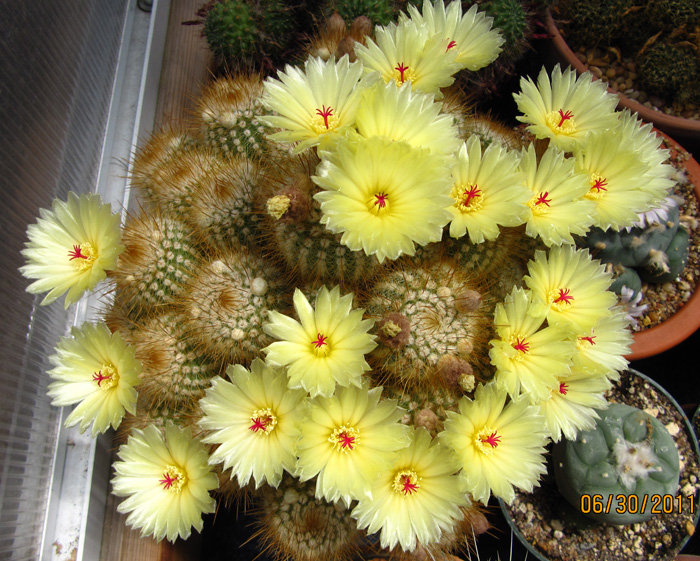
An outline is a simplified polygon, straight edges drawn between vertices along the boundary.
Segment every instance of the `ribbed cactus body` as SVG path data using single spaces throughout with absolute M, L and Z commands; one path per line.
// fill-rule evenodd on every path
M 674 205 L 669 208 L 667 219 L 644 227 L 637 227 L 619 231 L 609 230 L 605 231 L 593 227 L 585 237 L 585 243 L 595 257 L 606 263 L 613 264 L 616 277 L 611 289 L 619 293 L 623 285 L 638 290 L 642 281 L 653 283 L 663 283 L 675 280 L 684 268 L 688 255 L 689 231 L 679 220 L 680 212 L 678 206 Z
M 255 195 L 256 189 L 262 181 L 260 167 L 257 162 L 244 157 L 236 157 L 222 163 L 211 170 L 200 182 L 184 216 L 184 220 L 189 223 L 201 239 L 220 251 L 227 251 L 233 248 L 249 247 L 259 239 L 262 218 L 255 205 Z
M 229 252 L 203 264 L 196 269 L 186 287 L 180 304 L 183 314 L 184 329 L 190 339 L 201 352 L 223 359 L 228 363 L 247 364 L 256 357 L 265 358 L 261 350 L 272 342 L 271 338 L 262 331 L 262 324 L 266 322 L 269 310 L 286 312 L 291 304 L 288 297 L 291 291 L 283 282 L 279 269 L 242 250 Z
M 123 229 L 122 238 L 126 250 L 120 257 L 117 269 L 111 274 L 115 282 L 119 300 L 131 316 L 137 316 L 158 306 L 172 305 L 182 294 L 182 286 L 190 277 L 201 255 L 199 247 L 195 244 L 192 231 L 180 221 L 165 217 L 155 211 L 129 219 Z
M 375 367 L 387 373 L 393 378 L 413 386 L 440 385 L 456 388 L 462 379 L 482 370 L 488 361 L 484 347 L 489 338 L 487 316 L 488 298 L 480 292 L 480 286 L 472 281 L 473 276 L 465 272 L 448 259 L 431 264 L 406 264 L 381 275 L 373 285 L 362 305 L 376 320 L 379 346 L 371 353 L 370 358 Z
M 652 517 L 653 496 L 676 495 L 679 478 L 679 455 L 674 441 L 660 421 L 644 412 L 628 405 L 614 403 L 606 410 L 599 412 L 600 418 L 592 431 L 579 432 L 575 441 L 562 440 L 552 449 L 557 484 L 563 496 L 577 509 L 582 508 L 582 497 L 597 498 L 604 508 L 590 510 L 587 515 L 601 522 L 622 525 L 646 520 Z M 611 507 L 607 508 L 608 496 L 612 496 Z M 633 507 L 629 497 L 636 497 Z
M 315 498 L 316 479 L 304 482 L 285 474 L 277 489 L 267 488 L 257 512 L 261 540 L 269 547 L 273 547 L 282 557 L 304 561 L 316 561 L 322 559 L 349 559 L 358 547 L 362 538 L 353 519 L 341 501 L 330 503 L 322 499 Z
M 175 313 L 165 313 L 146 319 L 126 335 L 127 340 L 135 347 L 137 357 L 143 364 L 139 392 L 148 403 L 176 410 L 182 415 L 193 415 L 197 410 L 197 403 L 209 386 L 211 378 L 220 373 L 221 367 L 212 356 L 206 355 L 187 334 L 183 318 Z
M 204 91 L 198 101 L 198 113 L 202 135 L 206 144 L 224 156 L 246 156 L 260 159 L 270 152 L 282 150 L 277 144 L 268 140 L 266 136 L 274 131 L 262 123 L 259 119 L 265 112 L 260 100 L 263 93 L 263 82 L 259 76 L 241 74 L 233 78 L 223 77 L 212 82 Z

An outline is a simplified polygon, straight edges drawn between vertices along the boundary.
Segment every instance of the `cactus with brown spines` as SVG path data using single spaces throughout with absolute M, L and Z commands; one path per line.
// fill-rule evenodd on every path
M 261 211 L 265 213 L 267 236 L 262 242 L 274 251 L 289 272 L 290 277 L 317 289 L 323 283 L 345 286 L 356 286 L 365 282 L 378 270 L 379 264 L 375 256 L 367 256 L 364 252 L 352 251 L 340 243 L 341 235 L 330 232 L 320 222 L 320 203 L 312 197 L 319 189 L 310 179 L 319 161 L 318 157 L 311 151 L 303 154 L 278 161 L 267 169 L 263 188 L 260 193 L 259 204 Z
M 206 86 L 197 101 L 197 115 L 198 127 L 205 143 L 223 156 L 230 157 L 246 156 L 259 159 L 269 154 L 288 150 L 265 137 L 273 131 L 258 119 L 265 111 L 260 101 L 263 93 L 263 82 L 259 75 L 240 74 L 234 77 L 226 76 L 218 78 Z
M 191 416 L 199 412 L 197 403 L 210 385 L 211 379 L 222 371 L 223 365 L 214 357 L 207 355 L 186 330 L 184 319 L 176 313 L 169 312 L 144 318 L 136 327 L 125 335 L 127 342 L 135 348 L 137 359 L 141 361 L 143 366 L 139 388 L 139 393 L 150 407 L 164 407 L 169 410 L 177 409 L 180 415 Z
M 322 559 L 335 559 L 339 561 L 349 561 L 358 551 L 365 540 L 363 532 L 358 531 L 348 509 L 344 507 L 342 501 L 331 503 L 315 497 L 316 479 L 304 482 L 285 474 L 278 488 L 266 488 L 255 515 L 258 529 L 256 535 L 265 546 L 274 550 L 278 559 L 304 561 L 316 561 Z
M 465 378 L 474 375 L 479 379 L 489 378 L 486 346 L 491 337 L 489 315 L 493 304 L 485 288 L 485 283 L 476 275 L 466 272 L 449 259 L 438 259 L 431 263 L 418 263 L 405 259 L 390 269 L 382 271 L 360 303 L 368 315 L 375 319 L 379 345 L 369 356 L 370 363 L 376 371 L 383 372 L 393 381 L 409 388 L 444 387 L 458 389 Z
M 183 295 L 178 303 L 183 319 L 183 329 L 198 351 L 214 357 L 219 361 L 234 364 L 249 364 L 254 358 L 263 356 L 261 350 L 273 341 L 261 328 L 267 320 L 268 310 L 287 312 L 291 307 L 289 296 L 291 291 L 284 281 L 284 275 L 276 268 L 255 255 L 241 249 L 220 254 L 198 266 L 184 288 Z
M 264 179 L 260 163 L 245 157 L 235 157 L 218 164 L 204 177 L 197 187 L 196 194 L 191 200 L 183 219 L 198 233 L 202 240 L 217 250 L 224 251 L 241 247 L 249 247 L 255 244 L 261 235 L 262 215 L 256 208 L 256 191 Z
M 113 281 L 121 303 L 132 317 L 136 317 L 157 307 L 172 305 L 182 294 L 182 285 L 191 276 L 196 264 L 202 257 L 201 246 L 192 230 L 182 222 L 162 215 L 156 208 L 147 213 L 143 212 L 128 219 L 122 230 L 122 239 L 126 249 L 120 257 L 116 270 L 110 272 L 110 277 Z

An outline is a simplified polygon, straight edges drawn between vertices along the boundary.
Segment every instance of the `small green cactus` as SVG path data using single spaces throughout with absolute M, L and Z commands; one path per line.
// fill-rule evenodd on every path
M 554 470 L 558 488 L 567 501 L 588 516 L 600 522 L 622 525 L 645 521 L 652 516 L 653 496 L 676 495 L 680 474 L 678 450 L 672 438 L 661 422 L 643 411 L 624 404 L 611 404 L 607 410 L 602 411 L 594 429 L 579 433 L 575 441 L 562 440 L 553 447 Z M 589 508 L 586 498 L 597 502 L 600 508 Z
M 392 3 L 388 0 L 331 0 L 327 11 L 331 13 L 335 11 L 347 22 L 351 22 L 356 18 L 362 16 L 369 18 L 373 25 L 386 25 L 395 15 Z
M 258 29 L 252 15 L 250 6 L 244 1 L 226 0 L 215 4 L 208 12 L 204 24 L 204 33 L 210 48 L 217 59 L 221 61 L 234 60 L 239 57 L 246 57 L 251 55 L 255 52 Z
M 666 220 L 644 227 L 636 227 L 619 231 L 610 230 L 604 231 L 598 228 L 591 228 L 584 240 L 584 245 L 589 248 L 594 256 L 605 263 L 611 263 L 616 277 L 611 289 L 619 294 L 623 285 L 638 291 L 641 286 L 641 281 L 652 283 L 663 283 L 675 280 L 684 268 L 688 256 L 689 232 L 679 219 L 680 214 L 679 207 L 675 204 L 670 206 Z M 635 272 L 639 277 L 640 281 L 635 278 Z
M 210 48 L 218 62 L 230 68 L 259 65 L 264 58 L 281 54 L 287 47 L 291 39 L 291 32 L 294 28 L 291 9 L 277 0 L 254 1 L 250 0 L 218 0 L 210 6 L 203 7 L 199 13 L 204 16 L 204 35 Z
M 479 6 L 487 15 L 493 18 L 493 27 L 500 29 L 505 40 L 500 57 L 516 61 L 523 54 L 528 44 L 528 37 L 530 33 L 530 27 L 526 10 L 520 0 L 488 0 Z
M 693 47 L 687 40 L 658 40 L 642 49 L 636 59 L 640 83 L 648 93 L 662 97 L 668 100 L 681 99 L 692 97 L 695 93 L 700 75 L 700 64 L 698 60 L 697 47 Z
M 674 30 L 684 25 L 691 26 L 697 25 L 700 21 L 700 4 L 695 0 L 649 0 L 646 4 L 646 14 L 648 19 L 655 22 L 664 29 L 670 30 Z

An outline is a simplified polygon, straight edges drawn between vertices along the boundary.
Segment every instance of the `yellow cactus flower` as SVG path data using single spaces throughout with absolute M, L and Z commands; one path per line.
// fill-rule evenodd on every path
M 216 502 L 209 492 L 218 487 L 218 478 L 207 463 L 208 455 L 205 447 L 200 441 L 192 437 L 190 430 L 168 424 L 163 433 L 152 424 L 142 430 L 134 429 L 126 444 L 120 446 L 118 453 L 119 460 L 114 463 L 115 476 L 112 481 L 114 495 L 127 498 L 116 507 L 120 513 L 128 514 L 126 523 L 136 529 L 141 529 L 142 536 L 152 536 L 159 541 L 165 537 L 172 542 L 179 538 L 186 539 L 190 536 L 192 528 L 200 532 L 203 527 L 202 515 L 215 512 Z
M 408 427 L 399 423 L 404 411 L 397 406 L 395 401 L 379 401 L 382 387 L 369 388 L 367 383 L 360 387 L 338 388 L 334 396 L 328 397 L 317 397 L 309 402 L 306 418 L 301 421 L 301 435 L 297 447 L 298 458 L 297 475 L 304 481 L 316 476 L 316 496 L 332 502 L 342 499 L 348 508 L 352 500 L 357 500 L 371 494 L 371 486 L 377 476 L 389 468 L 398 451 L 409 445 Z
M 363 356 L 376 347 L 375 336 L 367 333 L 373 324 L 373 320 L 362 320 L 363 310 L 352 309 L 353 293 L 340 296 L 339 286 L 329 291 L 324 285 L 318 292 L 314 309 L 301 291 L 296 288 L 293 300 L 299 321 L 275 311 L 269 311 L 269 322 L 263 326 L 265 333 L 279 340 L 264 348 L 267 363 L 273 366 L 288 366 L 289 388 L 303 388 L 314 397 L 318 395 L 329 396 L 333 394 L 337 382 L 340 386 L 361 385 L 362 374 L 371 369 Z
M 510 504 L 515 496 L 514 486 L 529 492 L 538 484 L 539 477 L 546 472 L 544 456 L 547 433 L 539 408 L 531 404 L 527 396 L 523 395 L 506 403 L 507 392 L 492 383 L 477 387 L 474 400 L 464 397 L 460 400 L 458 413 L 449 412 L 444 431 L 438 435 L 438 440 L 455 451 L 463 467 L 462 473 L 467 485 L 467 489 L 475 499 L 487 504 L 491 493 Z
M 590 188 L 586 175 L 576 173 L 573 160 L 564 157 L 564 153 L 553 147 L 548 147 L 538 163 L 534 145 L 530 144 L 527 149 L 523 149 L 519 169 L 525 178 L 525 184 L 532 195 L 527 203 L 526 233 L 532 237 L 539 236 L 547 246 L 575 243 L 572 235 L 581 235 L 587 232 L 592 222 L 593 202 L 584 198 Z
M 494 316 L 494 324 L 498 338 L 491 341 L 491 348 L 489 354 L 492 363 L 496 368 L 495 381 L 498 386 L 504 388 L 513 399 L 522 393 L 526 394 L 533 400 L 545 399 L 557 384 L 555 372 L 568 372 L 575 348 L 575 344 L 569 333 L 553 326 L 541 328 L 547 313 L 543 310 L 538 313 L 533 312 L 532 293 L 516 287 L 506 298 L 504 302 L 497 304 Z
M 246 486 L 252 477 L 257 488 L 265 482 L 277 488 L 285 470 L 293 474 L 296 465 L 295 443 L 300 433 L 297 424 L 300 417 L 300 406 L 307 393 L 302 390 L 290 390 L 287 386 L 287 375 L 283 368 L 268 367 L 261 359 L 254 359 L 249 372 L 241 365 L 232 365 L 226 370 L 231 382 L 218 377 L 214 378 L 205 396 L 198 402 L 204 413 L 198 425 L 209 432 L 203 439 L 204 443 L 219 445 L 209 459 L 210 464 L 223 463 L 223 469 L 231 469 L 241 487 Z
M 32 294 L 48 293 L 40 304 L 50 304 L 67 291 L 65 298 L 65 308 L 77 301 L 85 291 L 94 289 L 96 285 L 106 277 L 106 271 L 115 269 L 119 254 L 125 250 L 121 244 L 120 215 L 113 214 L 109 204 L 103 204 L 99 195 L 84 194 L 79 197 L 71 191 L 66 202 L 54 200 L 52 210 L 41 209 L 39 218 L 36 224 L 29 225 L 27 232 L 29 239 L 21 253 L 28 263 L 18 269 L 27 279 L 37 279 L 26 288 Z
M 456 128 L 450 115 L 440 113 L 441 104 L 435 102 L 432 95 L 412 91 L 409 83 L 398 86 L 393 80 L 386 84 L 380 82 L 365 90 L 356 117 L 356 128 L 363 137 L 381 136 L 397 141 L 404 141 L 412 146 L 420 148 L 428 148 L 432 154 L 451 156 L 459 149 L 461 142 L 458 137 Z
M 412 89 L 435 95 L 436 99 L 442 99 L 441 88 L 450 86 L 454 81 L 453 75 L 462 67 L 455 61 L 456 51 L 446 49 L 449 41 L 438 35 L 431 36 L 428 24 L 418 25 L 409 19 L 398 24 L 391 22 L 388 26 L 375 28 L 375 40 L 367 37 L 367 47 L 357 42 L 354 48 L 358 59 L 362 61 L 365 74 L 379 73 L 385 82 L 395 81 L 399 86 L 409 81 Z
M 529 78 L 521 77 L 521 92 L 514 95 L 519 111 L 524 114 L 516 117 L 520 121 L 528 124 L 527 129 L 538 138 L 549 138 L 552 145 L 564 151 L 572 151 L 583 143 L 589 131 L 604 131 L 617 125 L 617 116 L 615 112 L 618 101 L 617 96 L 607 92 L 605 84 L 601 81 L 594 81 L 589 71 L 577 77 L 576 71 L 569 67 L 563 73 L 558 63 L 552 71 L 551 80 L 547 71 L 543 68 L 537 78 L 537 85 Z
M 494 62 L 498 57 L 501 51 L 501 47 L 505 41 L 500 31 L 496 27 L 492 29 L 493 19 L 483 12 L 478 11 L 476 3 L 463 15 L 461 2 L 457 0 L 452 1 L 446 8 L 443 0 L 430 1 L 424 0 L 421 14 L 416 6 L 409 3 L 407 9 L 412 21 L 419 25 L 426 23 L 431 36 L 437 35 L 447 42 L 446 52 L 454 50 L 456 54 L 455 60 L 461 67 L 474 71 L 478 70 Z
M 275 114 L 258 117 L 259 121 L 282 130 L 268 136 L 273 140 L 287 142 L 298 142 L 294 149 L 294 153 L 299 153 L 326 140 L 336 137 L 353 125 L 362 89 L 358 84 L 362 75 L 362 65 L 358 63 L 350 63 L 346 55 L 337 61 L 332 57 L 327 61 L 317 58 L 309 58 L 306 62 L 303 70 L 289 65 L 285 66 L 284 72 L 278 72 L 279 79 L 269 78 L 264 83 L 265 92 L 262 98 L 263 105 Z
M 575 368 L 565 374 L 557 375 L 557 387 L 552 390 L 550 398 L 537 402 L 545 418 L 546 426 L 553 441 L 558 442 L 563 435 L 566 439 L 575 440 L 578 432 L 592 429 L 598 416 L 597 410 L 604 409 L 609 405 L 604 394 L 612 385 L 609 379 L 604 375 L 586 373 Z
M 427 430 L 421 427 L 417 429 L 410 428 L 411 444 L 402 450 L 390 468 L 383 471 L 373 484 L 371 495 L 360 498 L 351 514 L 357 521 L 358 527 L 371 534 L 380 531 L 380 545 L 391 550 L 398 545 L 405 551 L 412 551 L 419 545 L 426 546 L 439 541 L 442 533 L 451 531 L 457 522 L 463 518 L 460 507 L 469 505 L 464 483 L 458 473 L 459 465 L 452 451 L 432 440 Z
M 71 336 L 62 338 L 56 347 L 56 354 L 50 356 L 49 360 L 55 367 L 48 373 L 54 381 L 48 387 L 48 395 L 53 399 L 52 406 L 65 406 L 79 403 L 65 421 L 66 427 L 80 423 L 81 433 L 92 423 L 92 436 L 105 432 L 110 426 L 116 429 L 120 424 L 126 412 L 135 413 L 137 397 L 135 386 L 139 384 L 139 375 L 142 369 L 141 363 L 135 358 L 135 350 L 126 344 L 118 332 L 111 333 L 105 324 L 84 323 L 80 328 L 72 327 Z
M 529 274 L 523 278 L 534 294 L 533 304 L 545 310 L 548 323 L 572 330 L 575 333 L 591 329 L 603 318 L 611 315 L 611 307 L 617 302 L 617 296 L 608 289 L 612 281 L 611 276 L 597 260 L 593 261 L 586 249 L 576 250 L 573 246 L 566 245 L 552 248 L 547 256 L 544 251 L 536 251 L 534 260 L 528 263 Z
M 444 164 L 444 158 L 431 154 L 425 149 L 414 148 L 404 142 L 395 142 L 379 136 L 366 139 L 343 139 L 333 153 L 323 153 L 323 159 L 312 180 L 324 189 L 313 197 L 321 203 L 321 223 L 334 233 L 342 233 L 341 242 L 352 250 L 363 250 L 368 255 L 375 255 L 381 264 L 386 258 L 394 260 L 402 254 L 414 255 L 415 243 L 422 245 L 441 240 L 443 228 L 451 218 L 447 208 L 453 202 L 449 195 L 449 173 Z
M 461 148 L 452 171 L 453 185 L 450 194 L 454 202 L 449 208 L 452 218 L 450 225 L 450 236 L 457 238 L 462 237 L 468 231 L 471 243 L 478 243 L 495 240 L 500 233 L 499 226 L 516 226 L 523 223 L 526 215 L 525 203 L 529 200 L 530 195 L 518 170 L 519 158 L 517 153 L 505 149 L 497 143 L 492 143 L 483 151 L 478 137 L 472 135 Z

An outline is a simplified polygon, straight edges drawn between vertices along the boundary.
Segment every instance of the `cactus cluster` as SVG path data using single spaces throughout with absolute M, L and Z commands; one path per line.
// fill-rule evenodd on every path
M 580 89 L 575 96 L 551 96 L 524 82 L 522 97 L 573 98 L 588 106 L 554 107 L 544 115 L 528 114 L 535 135 L 552 137 L 544 165 L 513 135 L 471 116 L 464 97 L 444 91 L 458 70 L 493 62 L 502 39 L 487 16 L 454 3 L 448 6 L 460 43 L 419 20 L 438 21 L 442 3 L 427 2 L 418 10 L 355 45 L 357 61 L 332 56 L 348 32 L 337 17 L 331 27 L 339 44 L 321 43 L 329 52 L 265 80 L 245 74 L 219 79 L 203 92 L 192 127 L 153 136 L 137 151 L 132 184 L 143 201 L 122 226 L 119 259 L 109 273 L 114 299 L 106 303 L 105 324 L 124 338 L 142 365 L 138 402 L 108 405 L 136 412 L 125 420 L 115 488 L 128 495 L 132 484 L 168 500 L 142 498 L 137 489 L 121 508 L 153 509 L 128 521 L 161 538 L 186 537 L 213 508 L 209 495 L 218 479 L 217 501 L 251 500 L 257 508 L 260 539 L 280 557 L 309 561 L 365 555 L 422 555 L 443 559 L 486 530 L 481 506 L 492 494 L 512 501 L 515 487 L 531 489 L 544 471 L 544 444 L 587 426 L 605 403 L 603 393 L 624 366 L 631 336 L 603 266 L 572 242 L 571 222 L 584 231 L 597 220 L 587 172 L 577 172 L 564 150 L 586 152 L 586 131 L 573 130 L 575 123 L 598 123 L 603 134 L 622 134 L 612 100 L 587 77 L 558 76 L 553 82 Z M 73 242 L 51 253 L 69 280 L 86 272 L 97 259 L 90 239 Z M 117 383 L 114 366 L 101 361 L 82 384 L 102 398 Z M 652 187 L 632 192 L 631 213 L 657 197 L 659 170 Z M 407 56 L 382 67 L 380 56 L 402 56 Z M 590 407 L 567 401 L 583 393 Z M 149 469 L 128 469 L 134 457 Z M 233 4 L 215 1 L 211 13 Z
M 670 101 L 686 103 L 697 103 L 698 99 L 696 85 L 700 75 L 699 43 L 697 37 L 697 30 L 700 23 L 700 9 L 694 0 L 652 0 L 641 5 L 630 0 L 565 0 L 559 3 L 563 20 L 567 22 L 566 27 L 567 38 L 576 46 L 597 46 L 617 48 L 617 55 L 634 60 L 639 83 L 648 95 L 654 95 Z
M 602 261 L 611 265 L 615 276 L 611 289 L 619 294 L 625 286 L 637 293 L 641 290 L 643 282 L 658 284 L 675 280 L 682 271 L 687 261 L 689 248 L 689 229 L 680 220 L 680 210 L 677 203 L 669 204 L 665 218 L 645 226 L 636 226 L 618 231 L 595 228 L 588 232 L 584 242 L 594 255 Z
M 577 509 L 582 509 L 581 499 L 586 497 L 601 501 L 601 505 L 607 505 L 610 496 L 614 506 L 610 508 L 590 509 L 584 506 L 582 511 L 599 522 L 622 525 L 644 521 L 652 516 L 652 496 L 676 495 L 680 472 L 678 451 L 673 439 L 660 421 L 643 411 L 625 404 L 614 403 L 601 413 L 593 430 L 580 432 L 575 440 L 564 440 L 554 446 L 553 460 L 557 485 L 563 496 Z M 638 506 L 626 505 L 631 497 L 636 497 Z

